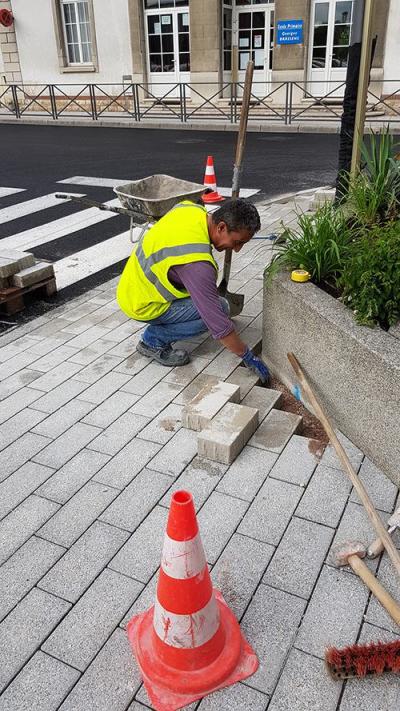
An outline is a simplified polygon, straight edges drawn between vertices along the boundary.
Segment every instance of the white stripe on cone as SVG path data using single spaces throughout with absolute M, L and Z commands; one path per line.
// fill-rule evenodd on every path
M 156 599 L 154 610 L 154 629 L 159 638 L 166 644 L 173 647 L 189 649 L 199 647 L 209 641 L 215 634 L 219 627 L 219 609 L 213 593 L 206 606 L 201 610 L 190 615 L 181 615 L 167 611 L 160 604 Z
M 214 167 L 212 166 L 208 166 L 207 164 L 206 168 L 205 175 L 212 175 L 214 178 Z
M 166 533 L 165 537 L 161 561 L 161 566 L 164 572 L 170 577 L 176 579 L 186 579 L 191 578 L 199 574 L 206 567 L 206 560 L 199 533 L 193 539 L 186 541 L 178 541 L 171 539 Z

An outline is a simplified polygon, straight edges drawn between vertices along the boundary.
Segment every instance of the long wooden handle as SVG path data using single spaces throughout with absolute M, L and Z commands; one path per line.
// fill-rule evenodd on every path
M 400 576 L 400 556 L 380 518 L 365 488 L 355 472 L 345 451 L 337 437 L 329 420 L 322 408 L 306 378 L 304 373 L 299 363 L 293 353 L 288 353 L 287 356 L 311 405 L 312 405 L 315 414 L 321 422 L 338 456 L 345 471 L 349 477 L 362 502 L 367 513 L 377 534 L 382 541 L 387 552 L 399 576 Z
M 384 546 L 381 539 L 377 537 L 370 545 L 367 550 L 367 557 L 370 559 L 376 558 L 377 556 L 381 554 L 384 549 Z M 388 529 L 388 534 L 392 534 L 396 530 L 397 526 L 393 526 Z
M 400 607 L 398 604 L 387 591 L 379 582 L 371 572 L 364 562 L 356 555 L 351 555 L 348 559 L 349 564 L 353 570 L 363 581 L 382 605 L 395 622 L 400 626 Z

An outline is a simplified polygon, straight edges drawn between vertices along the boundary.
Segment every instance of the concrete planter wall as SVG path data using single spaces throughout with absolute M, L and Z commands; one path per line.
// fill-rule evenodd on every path
M 288 351 L 294 351 L 327 413 L 337 427 L 377 465 L 396 485 L 400 485 L 400 339 L 378 328 L 372 329 L 356 324 L 352 312 L 339 302 L 311 283 L 301 284 L 293 283 L 286 274 L 277 276 L 271 284 L 264 284 L 263 341 L 262 350 L 263 356 L 275 375 L 292 390 L 296 384 L 296 379 L 286 356 Z

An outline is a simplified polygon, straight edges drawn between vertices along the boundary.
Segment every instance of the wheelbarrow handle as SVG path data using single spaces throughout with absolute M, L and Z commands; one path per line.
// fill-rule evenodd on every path
M 68 200 L 91 207 L 95 207 L 101 210 L 108 211 L 126 216 L 130 216 L 130 211 L 125 208 L 109 206 L 109 205 L 88 199 L 67 194 L 56 193 L 55 197 L 58 199 L 63 199 Z

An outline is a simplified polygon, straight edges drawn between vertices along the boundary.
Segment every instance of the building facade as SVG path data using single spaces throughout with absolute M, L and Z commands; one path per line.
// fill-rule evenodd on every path
M 281 82 L 294 81 L 317 97 L 329 94 L 333 97 L 343 94 L 352 21 L 354 0 L 116 0 L 36 0 L 27 7 L 27 0 L 0 0 L 0 7 L 12 10 L 15 19 L 11 27 L 0 26 L 0 76 L 3 84 L 21 83 L 25 86 L 51 84 L 76 86 L 86 84 L 109 85 L 110 92 L 123 84 L 140 83 L 147 86 L 153 95 L 173 99 L 179 96 L 179 82 L 190 83 L 189 100 L 195 101 L 199 94 L 211 95 L 233 81 L 242 81 L 247 61 L 251 58 L 255 61 L 254 93 L 262 97 Z M 398 39 L 400 27 L 400 0 L 377 0 L 374 20 L 374 32 L 377 36 L 372 75 L 376 91 L 390 94 L 396 80 L 400 80 L 400 45 Z M 302 26 L 296 44 L 281 43 L 277 30 L 281 21 L 294 20 Z

